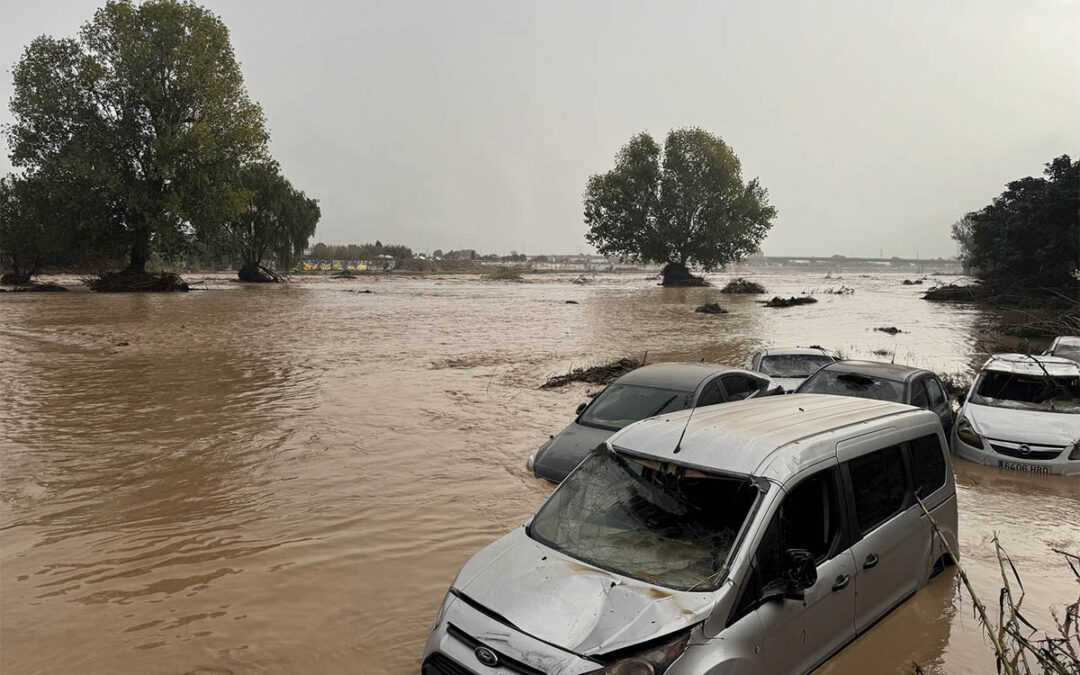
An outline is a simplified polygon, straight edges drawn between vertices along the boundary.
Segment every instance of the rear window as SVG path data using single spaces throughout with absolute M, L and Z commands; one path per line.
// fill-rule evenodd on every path
M 759 371 L 772 377 L 789 378 L 804 378 L 808 377 L 822 367 L 834 361 L 832 357 L 822 354 L 789 354 L 785 355 L 769 355 L 762 358 Z
M 847 461 L 855 500 L 856 522 L 861 533 L 866 534 L 902 509 L 906 500 L 907 486 L 907 478 L 900 446 L 891 446 Z
M 904 402 L 904 387 L 902 383 L 871 376 L 834 370 L 823 370 L 817 372 L 799 387 L 798 393 L 833 394 L 896 402 Z

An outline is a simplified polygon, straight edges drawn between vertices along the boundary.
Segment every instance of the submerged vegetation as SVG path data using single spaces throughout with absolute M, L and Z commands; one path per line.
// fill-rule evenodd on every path
M 706 303 L 699 306 L 695 309 L 695 312 L 709 314 L 727 314 L 728 310 L 724 309 L 717 303 Z
M 817 303 L 817 299 L 811 296 L 792 296 L 788 298 L 784 298 L 779 296 L 774 296 L 771 300 L 761 302 L 764 306 L 772 308 L 784 308 L 801 305 Z
M 575 382 L 606 385 L 617 378 L 644 365 L 645 357 L 640 360 L 632 357 L 625 357 L 610 363 L 569 370 L 566 374 L 552 377 L 540 385 L 541 389 L 559 388 Z
M 739 277 L 732 280 L 721 289 L 721 293 L 732 294 L 762 294 L 767 292 L 765 288 L 762 284 L 752 281 L 742 277 Z

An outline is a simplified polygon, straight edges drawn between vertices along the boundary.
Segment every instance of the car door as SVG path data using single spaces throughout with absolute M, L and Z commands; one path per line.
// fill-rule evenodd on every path
M 842 487 L 834 460 L 824 467 L 816 467 L 803 477 L 797 477 L 786 491 L 759 545 L 739 602 L 747 613 L 752 607 L 755 616 L 751 624 L 760 625 L 764 673 L 805 673 L 817 666 L 854 637 L 855 585 L 855 561 L 848 547 Z M 817 564 L 818 579 L 812 587 L 803 590 L 804 599 L 778 598 L 755 602 L 770 583 L 781 578 L 786 553 L 790 549 L 803 549 L 811 552 Z
M 921 512 L 913 499 L 902 447 L 896 444 L 855 455 L 842 443 L 837 447 L 838 457 L 845 460 L 841 464 L 854 530 L 851 535 L 858 540 L 851 547 L 856 566 L 855 629 L 860 633 L 915 591 L 920 564 L 920 547 L 912 545 L 918 539 Z
M 926 376 L 925 381 L 930 409 L 936 413 L 941 421 L 946 437 L 950 433 L 954 420 L 954 413 L 948 399 L 943 386 L 936 376 Z

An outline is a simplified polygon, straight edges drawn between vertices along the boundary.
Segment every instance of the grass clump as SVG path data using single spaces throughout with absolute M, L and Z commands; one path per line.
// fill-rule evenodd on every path
M 767 292 L 764 286 L 759 283 L 751 281 L 743 277 L 739 277 L 732 280 L 721 289 L 721 293 L 732 294 L 762 294 Z

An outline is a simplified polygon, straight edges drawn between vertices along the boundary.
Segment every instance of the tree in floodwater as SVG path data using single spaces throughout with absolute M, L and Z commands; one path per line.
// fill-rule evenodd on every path
M 953 237 L 961 247 L 961 261 L 975 269 L 978 276 L 994 286 L 1065 289 L 1075 297 L 1077 271 L 1080 266 L 1080 161 L 1072 161 L 1068 155 L 1062 155 L 1045 165 L 1044 177 L 1027 177 L 1008 183 L 1004 192 L 983 209 L 968 214 L 953 226 Z
M 589 177 L 585 193 L 584 216 L 589 229 L 586 238 L 600 253 L 638 261 L 664 264 L 664 285 L 701 284 L 701 279 L 690 275 L 688 265 L 693 264 L 708 271 L 729 264 L 757 251 L 776 214 L 757 178 L 744 183 L 739 159 L 721 138 L 695 127 L 669 131 L 662 153 L 659 146 L 647 132 L 636 135 L 619 152 L 614 170 Z
M 289 269 L 303 253 L 315 229 L 321 214 L 317 201 L 308 197 L 282 176 L 276 162 L 263 162 L 244 166 L 236 183 L 248 197 L 245 210 L 224 226 L 228 242 L 240 260 L 239 278 L 243 281 L 266 282 L 279 280 L 279 275 L 266 266 L 271 260 L 277 263 L 279 269 Z
M 181 253 L 199 238 L 214 239 L 215 230 L 243 210 L 243 194 L 229 181 L 239 167 L 266 158 L 267 135 L 261 108 L 249 99 L 224 23 L 211 12 L 191 2 L 152 0 L 137 5 L 127 0 L 109 0 L 80 31 L 77 38 L 35 38 L 14 68 L 14 93 L 9 106 L 15 122 L 6 128 L 13 164 L 28 173 L 68 171 L 78 181 L 92 178 L 111 214 L 101 225 L 127 252 L 127 273 L 142 274 L 151 255 L 169 259 Z

